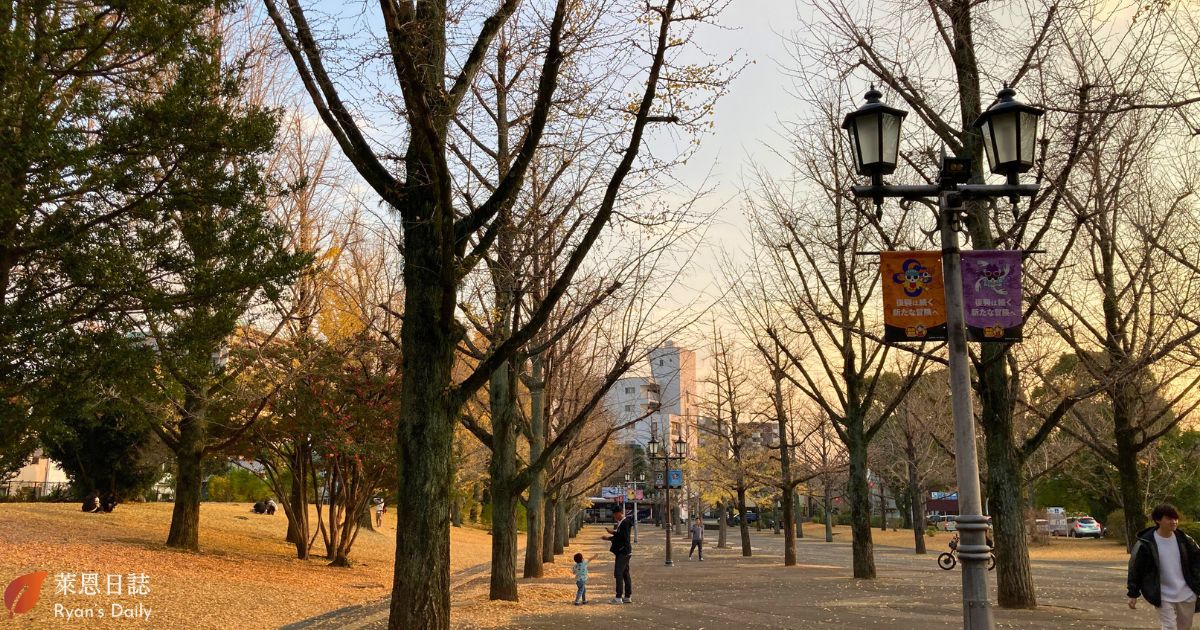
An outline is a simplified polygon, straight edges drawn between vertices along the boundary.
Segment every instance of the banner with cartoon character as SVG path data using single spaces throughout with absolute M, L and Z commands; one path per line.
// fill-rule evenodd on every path
M 1021 276 L 1022 252 L 1018 250 L 976 250 L 962 252 L 961 261 L 963 284 L 965 322 L 968 340 L 980 342 L 1008 342 L 1021 340 L 1023 322 L 1021 301 L 1022 293 Z
M 944 302 L 944 285 L 940 253 L 929 251 L 909 251 L 905 252 L 881 252 L 881 269 L 883 289 L 885 334 L 883 339 L 888 342 L 946 340 L 947 329 Z

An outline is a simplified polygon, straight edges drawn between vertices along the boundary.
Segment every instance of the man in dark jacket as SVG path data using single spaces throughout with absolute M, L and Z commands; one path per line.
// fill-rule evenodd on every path
M 1154 508 L 1151 516 L 1156 525 L 1138 532 L 1130 557 L 1127 582 L 1130 609 L 1135 609 L 1139 594 L 1157 609 L 1162 630 L 1190 630 L 1197 605 L 1197 595 L 1200 591 L 1200 548 L 1190 536 L 1177 530 L 1180 516 L 1176 508 L 1168 503 Z
M 618 524 L 615 530 L 605 528 L 610 536 L 603 536 L 602 539 L 611 541 L 610 550 L 615 556 L 614 576 L 616 581 L 616 596 L 609 602 L 614 604 L 631 603 L 631 597 L 632 585 L 629 564 L 632 551 L 630 536 L 633 524 L 632 519 L 624 517 L 623 507 L 618 506 L 613 512 L 613 520 Z

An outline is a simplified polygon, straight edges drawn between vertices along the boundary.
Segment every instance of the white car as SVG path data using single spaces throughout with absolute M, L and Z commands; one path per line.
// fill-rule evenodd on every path
M 1067 518 L 1067 537 L 1088 537 L 1101 538 L 1103 534 L 1103 530 L 1101 524 L 1093 518 L 1089 516 L 1084 516 L 1080 517 Z

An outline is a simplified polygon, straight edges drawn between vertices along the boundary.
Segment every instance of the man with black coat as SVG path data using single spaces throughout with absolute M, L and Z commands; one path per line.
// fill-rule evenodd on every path
M 1130 609 L 1135 609 L 1139 594 L 1157 609 L 1162 630 L 1190 630 L 1197 607 L 1197 595 L 1200 591 L 1200 546 L 1184 532 L 1177 531 L 1180 516 L 1175 506 L 1165 504 L 1154 507 L 1151 516 L 1156 525 L 1138 532 L 1130 556 L 1127 583 Z
M 613 518 L 617 525 L 615 530 L 605 528 L 610 536 L 602 536 L 602 539 L 611 541 L 610 550 L 615 556 L 614 576 L 616 581 L 616 596 L 609 602 L 614 604 L 631 603 L 631 597 L 632 585 L 629 566 L 632 550 L 630 536 L 633 525 L 633 519 L 625 518 L 623 507 L 619 506 L 613 510 Z

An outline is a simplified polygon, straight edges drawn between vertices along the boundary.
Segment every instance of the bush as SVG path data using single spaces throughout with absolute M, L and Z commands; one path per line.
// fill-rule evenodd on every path
M 1117 509 L 1107 515 L 1106 520 L 1102 522 L 1105 523 L 1110 537 L 1122 543 L 1128 544 L 1128 539 L 1125 527 L 1125 517 L 1123 509 Z
M 527 527 L 527 518 L 525 506 L 518 501 L 516 508 L 515 520 L 518 531 L 526 531 Z M 484 503 L 480 515 L 480 523 L 491 530 L 493 519 L 492 520 L 493 510 L 491 503 Z
M 253 473 L 243 468 L 237 467 L 231 467 L 225 474 L 211 476 L 206 484 L 207 500 L 219 502 L 255 502 L 274 494 L 263 480 Z
M 1179 530 L 1196 540 L 1200 540 L 1200 522 L 1188 522 L 1179 524 Z

